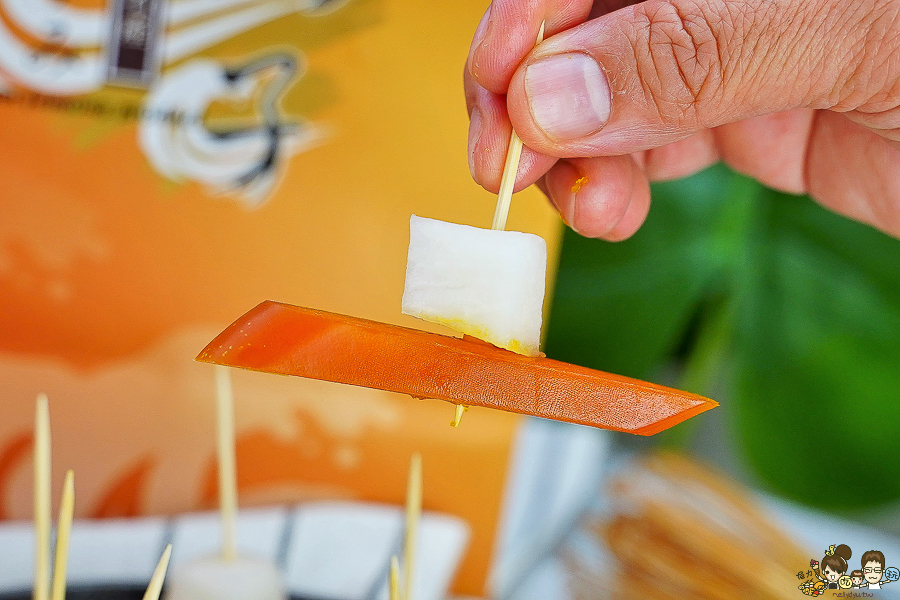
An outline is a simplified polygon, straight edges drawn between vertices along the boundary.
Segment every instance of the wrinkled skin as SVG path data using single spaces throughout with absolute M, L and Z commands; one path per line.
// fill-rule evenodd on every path
M 633 4 L 625 0 L 494 0 L 475 34 L 463 76 L 470 119 L 469 162 L 475 180 L 490 191 L 497 192 L 512 126 L 525 143 L 516 190 L 538 183 L 568 224 L 583 235 L 617 241 L 629 237 L 642 225 L 650 206 L 649 181 L 672 179 L 692 174 L 720 160 L 769 186 L 792 193 L 807 193 L 830 209 L 900 237 L 900 0 L 648 0 Z M 540 91 L 527 75 L 529 67 L 556 55 L 597 62 L 607 82 L 608 119 L 586 132 L 556 134 L 536 121 L 530 102 Z M 533 47 L 542 21 L 546 23 L 545 42 Z

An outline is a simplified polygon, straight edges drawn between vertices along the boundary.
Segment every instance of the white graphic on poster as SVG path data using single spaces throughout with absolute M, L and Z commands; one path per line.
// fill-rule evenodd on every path
M 224 41 L 294 13 L 321 14 L 341 8 L 348 0 L 155 0 L 165 2 L 164 27 L 159 44 L 162 72 L 145 95 L 141 122 L 139 128 L 140 144 L 153 167 L 162 175 L 176 181 L 197 181 L 216 193 L 234 196 L 247 206 L 260 206 L 276 185 L 284 161 L 322 140 L 322 131 L 279 114 L 278 102 L 284 90 L 299 77 L 297 66 L 302 57 L 278 53 L 255 61 L 230 80 L 228 67 L 211 60 L 195 60 L 175 68 L 169 67 Z M 111 27 L 111 10 L 92 10 L 74 7 L 60 0 L 0 0 L 0 94 L 11 97 L 17 88 L 51 97 L 68 97 L 93 93 L 108 85 Z M 278 73 L 268 85 L 260 106 L 262 125 L 231 131 L 211 131 L 201 117 L 212 101 L 230 98 L 245 98 L 261 85 L 261 73 Z M 178 113 L 185 118 L 162 120 L 151 115 Z M 16 35 L 12 26 L 31 37 L 31 44 Z
M 6 16 L 20 28 L 32 36 L 45 42 L 53 42 L 72 48 L 97 48 L 105 44 L 110 24 L 110 14 L 104 10 L 80 9 L 58 0 L 2 0 L 1 5 Z M 169 28 L 177 28 L 190 21 L 208 19 L 215 15 L 246 7 L 264 8 L 268 7 L 270 14 L 274 11 L 282 15 L 294 12 L 313 12 L 344 5 L 347 1 L 327 0 L 175 0 L 168 3 L 166 20 Z
M 87 93 L 99 89 L 105 82 L 106 67 L 100 52 L 79 56 L 70 56 L 54 52 L 50 53 L 41 53 L 19 40 L 0 19 L 0 74 L 5 74 L 14 82 L 33 91 L 57 95 L 70 95 Z
M 109 27 L 108 12 L 97 10 L 80 9 L 56 0 L 2 0 L 2 7 L 6 16 L 21 29 L 41 41 L 59 43 L 68 47 L 95 48 L 101 46 L 107 35 Z
M 208 17 L 203 21 L 190 26 L 168 30 L 163 46 L 164 63 L 173 63 L 229 39 L 298 11 L 298 7 L 307 3 L 294 0 L 288 2 L 267 0 L 241 10 L 214 17 Z
M 58 52 L 38 52 L 17 38 L 0 18 L 0 77 L 4 73 L 17 83 L 33 91 L 55 95 L 69 95 L 84 94 L 96 91 L 106 85 L 106 66 L 103 48 L 69 55 Z M 204 13 L 204 19 L 185 27 L 168 30 L 163 41 L 164 64 L 170 64 L 181 60 L 238 35 L 297 11 L 299 6 L 306 6 L 309 2 L 266 0 L 246 8 L 220 16 Z M 98 22 L 108 27 L 109 16 L 104 12 Z M 27 3 L 45 3 L 47 0 L 3 0 Z M 58 40 L 63 46 L 68 37 L 64 35 Z M 196 3 L 202 0 L 181 0 Z M 48 42 L 58 43 L 48 38 Z M 97 40 L 98 47 L 102 40 Z
M 307 123 L 286 123 L 279 114 L 276 106 L 280 96 L 299 68 L 294 57 L 279 53 L 256 60 L 239 68 L 227 69 L 214 60 L 198 59 L 167 73 L 153 88 L 146 101 L 147 117 L 142 119 L 139 130 L 140 145 L 158 173 L 176 181 L 192 180 L 205 184 L 212 193 L 236 196 L 246 207 L 253 208 L 265 201 L 281 176 L 280 167 L 286 159 L 315 145 L 322 139 L 322 131 Z M 262 120 L 259 124 L 212 129 L 204 122 L 204 115 L 213 101 L 250 99 L 258 88 L 262 91 L 259 109 Z M 157 118 L 165 115 L 177 115 L 177 119 Z M 275 75 L 263 85 L 262 79 L 268 75 Z

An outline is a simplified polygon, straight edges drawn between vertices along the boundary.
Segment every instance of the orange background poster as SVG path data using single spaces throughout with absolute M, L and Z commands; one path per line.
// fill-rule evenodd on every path
M 131 89 L 91 79 L 107 40 L 41 39 L 39 30 L 0 8 L 0 32 L 30 52 L 0 43 L 0 499 L 0 518 L 31 518 L 30 434 L 35 394 L 45 390 L 50 395 L 55 483 L 69 467 L 78 471 L 78 515 L 96 517 L 175 513 L 214 506 L 214 387 L 212 369 L 191 359 L 227 323 L 266 298 L 415 327 L 438 329 L 400 314 L 410 213 L 478 226 L 489 227 L 495 198 L 472 183 L 466 164 L 466 118 L 460 72 L 485 1 L 436 4 L 419 0 L 353 0 L 334 2 L 233 1 L 186 19 L 188 0 L 171 0 L 162 33 L 159 71 L 149 89 Z M 471 545 L 455 584 L 456 592 L 480 594 L 489 565 L 518 417 L 485 410 L 472 410 L 459 430 L 450 429 L 451 405 L 363 389 L 242 372 L 235 374 L 239 483 L 242 504 L 292 503 L 314 498 L 349 498 L 401 503 L 409 453 L 421 450 L 425 466 L 425 508 L 462 516 L 472 527 Z M 515 196 L 508 228 L 542 234 L 555 256 L 560 224 L 543 198 L 533 189 Z M 98 2 L 67 2 L 84 15 L 104 15 L 111 9 Z

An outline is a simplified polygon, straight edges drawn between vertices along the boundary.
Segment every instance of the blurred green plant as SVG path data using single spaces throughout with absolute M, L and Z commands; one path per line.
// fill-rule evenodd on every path
M 679 385 L 701 394 L 725 387 L 720 402 L 729 404 L 737 452 L 772 489 L 797 500 L 833 510 L 866 508 L 900 498 L 900 242 L 869 227 L 835 215 L 808 199 L 773 191 L 720 165 L 688 179 L 653 185 L 653 206 L 646 224 L 632 239 L 614 244 L 585 238 L 566 230 L 548 331 L 547 353 L 554 358 L 653 381 L 674 364 L 682 367 Z M 690 434 L 690 421 L 677 427 Z

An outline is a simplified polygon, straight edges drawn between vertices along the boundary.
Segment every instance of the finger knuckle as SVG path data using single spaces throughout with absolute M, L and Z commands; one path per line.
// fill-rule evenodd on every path
M 855 25 L 854 30 L 843 36 L 848 47 L 843 49 L 840 55 L 845 68 L 836 78 L 825 106 L 840 112 L 857 109 L 867 112 L 881 112 L 897 107 L 900 102 L 900 22 L 900 3 L 883 0 L 874 0 L 873 5 Z
M 663 119 L 679 126 L 688 124 L 709 125 L 701 122 L 705 107 L 715 101 L 726 75 L 727 62 L 724 50 L 730 39 L 728 20 L 700 4 L 688 5 L 662 1 L 645 3 L 635 8 L 636 21 L 631 39 L 634 49 L 639 80 L 649 101 L 653 102 Z

